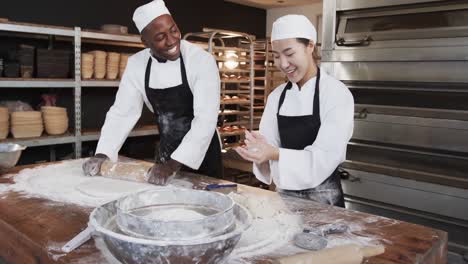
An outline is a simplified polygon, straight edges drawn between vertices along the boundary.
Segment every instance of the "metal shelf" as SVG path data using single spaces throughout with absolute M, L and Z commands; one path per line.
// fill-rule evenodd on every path
M 255 120 L 261 120 L 262 116 L 260 115 L 254 115 L 253 118 Z M 248 116 L 242 116 L 242 118 L 249 119 L 251 118 Z
M 251 113 L 248 111 L 244 111 L 232 110 L 227 110 L 230 112 L 220 112 L 219 114 L 220 116 L 233 115 L 243 115 Z
M 222 93 L 228 94 L 232 93 L 241 94 L 250 94 L 250 91 L 246 90 L 223 90 Z
M 265 88 L 261 86 L 254 86 L 254 90 L 265 90 Z M 250 90 L 250 86 L 245 86 L 241 85 L 240 88 L 243 89 Z
M 51 145 L 65 144 L 76 143 L 76 138 L 72 133 L 67 133 L 63 135 L 48 135 L 44 134 L 43 136 L 32 138 L 17 139 L 13 138 L 8 138 L 0 141 L 2 143 L 14 143 L 30 147 L 46 146 Z M 144 136 L 159 135 L 158 126 L 144 126 L 133 130 L 128 137 L 139 137 Z M 91 141 L 97 141 L 100 136 L 100 131 L 96 130 L 86 130 L 88 131 L 83 131 L 82 135 L 78 137 L 82 142 Z
M 221 57 L 216 57 L 215 55 L 215 59 L 218 61 L 227 62 L 225 61 L 230 61 L 233 59 L 229 59 Z M 236 58 L 238 59 L 234 59 L 238 62 L 250 62 L 250 59 L 246 58 Z
M 62 36 L 73 37 L 75 34 L 74 28 L 60 27 L 43 25 L 26 23 L 8 22 L 4 22 L 0 24 L 0 31 L 6 31 L 20 33 L 28 33 L 32 34 L 49 35 Z
M 70 41 L 74 48 L 74 77 L 71 79 L 52 79 L 32 78 L 28 79 L 20 78 L 0 78 L 0 88 L 74 88 L 74 126 L 73 133 L 57 136 L 50 136 L 46 135 L 36 138 L 16 139 L 10 138 L 0 142 L 14 142 L 31 147 L 70 143 L 74 145 L 76 158 L 81 157 L 81 146 L 83 141 L 99 140 L 100 131 L 83 131 L 81 128 L 81 95 L 82 87 L 119 87 L 120 80 L 81 80 L 79 64 L 80 66 L 82 43 L 94 43 L 106 45 L 116 45 L 130 47 L 143 47 L 141 40 L 139 35 L 119 34 L 112 34 L 87 30 L 82 30 L 78 27 L 72 28 L 50 26 L 44 25 L 10 22 L 0 23 L 0 32 L 14 37 L 37 38 L 46 38 L 51 35 L 55 35 L 57 41 Z M 158 131 L 156 126 L 149 126 L 136 129 L 130 133 L 129 137 L 157 135 Z
M 128 137 L 139 137 L 144 136 L 159 135 L 159 131 L 157 126 L 153 125 L 149 125 L 147 126 L 139 127 L 134 129 L 129 135 Z M 80 136 L 81 141 L 96 141 L 99 139 L 100 135 L 100 131 L 98 130 L 87 130 L 83 131 L 81 138 Z
M 224 73 L 250 73 L 250 70 L 244 69 L 219 69 L 219 72 Z
M 256 100 L 264 100 L 264 96 L 262 95 L 255 95 L 252 97 Z M 243 98 L 249 99 L 250 97 L 250 95 L 247 95 L 243 94 L 245 95 L 240 95 L 242 99 Z
M 240 126 L 244 126 L 249 124 L 249 120 L 240 120 L 238 121 L 228 122 L 224 122 L 223 125 L 226 126 L 235 126 L 233 125 Z
M 67 134 L 54 136 L 48 135 L 44 135 L 39 137 L 31 138 L 21 138 L 17 139 L 13 138 L 9 138 L 2 140 L 0 140 L 0 142 L 5 143 L 14 143 L 22 145 L 29 147 L 45 146 L 50 145 L 65 144 L 70 143 L 74 143 L 76 139 L 74 135 L 70 133 L 65 133 Z
M 218 47 L 213 47 L 213 51 L 235 51 L 246 52 L 250 52 L 250 49 L 245 48 L 229 47 L 224 47 L 216 46 Z
M 118 87 L 120 83 L 120 80 L 85 80 L 81 82 L 81 86 L 84 87 Z
M 225 80 L 221 79 L 221 82 L 224 83 L 250 83 L 250 80 Z
M 0 78 L 0 88 L 75 88 L 75 79 L 53 79 L 31 78 Z
M 250 104 L 250 101 L 246 100 L 235 100 L 237 101 L 232 100 L 224 101 L 224 100 L 220 102 L 220 104 L 225 105 L 243 105 Z
M 265 106 L 264 105 L 261 105 L 257 106 L 253 106 L 253 109 L 256 110 L 260 110 L 265 108 Z M 241 105 L 241 107 L 250 108 L 250 106 Z
M 228 132 L 221 132 L 220 135 L 221 137 L 234 136 L 244 135 L 245 134 L 245 130 L 238 130 L 240 131 Z
M 86 41 L 91 39 L 96 40 L 104 40 L 116 42 L 121 42 L 134 43 L 141 44 L 141 39 L 140 35 L 122 34 L 113 34 L 101 32 L 85 30 L 82 30 L 81 33 L 82 39 Z

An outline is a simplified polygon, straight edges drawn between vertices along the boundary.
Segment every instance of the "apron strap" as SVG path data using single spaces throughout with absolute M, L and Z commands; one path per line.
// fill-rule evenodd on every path
M 283 91 L 280 97 L 277 111 L 277 115 L 279 115 L 279 112 L 282 105 L 284 101 L 286 92 L 287 90 L 291 89 L 292 85 L 292 83 L 290 82 L 288 82 Z
M 313 115 L 318 115 L 318 120 L 320 120 L 320 109 L 319 96 L 320 92 L 319 91 L 321 73 L 320 75 L 320 69 L 321 68 L 317 67 L 317 77 L 315 87 L 315 92 L 313 102 Z
M 150 55 L 150 59 L 149 57 L 145 73 L 145 89 L 149 87 L 150 72 L 151 70 L 152 60 Z

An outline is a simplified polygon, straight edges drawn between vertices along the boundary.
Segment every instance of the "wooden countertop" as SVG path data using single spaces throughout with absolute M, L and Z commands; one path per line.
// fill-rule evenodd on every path
M 66 256 L 59 250 L 62 246 L 87 226 L 88 218 L 92 208 L 57 202 L 39 198 L 33 198 L 13 192 L 0 193 L 0 256 L 9 263 L 108 263 L 104 255 L 96 247 L 93 239 Z M 281 197 L 276 193 L 246 186 L 239 185 L 238 190 L 244 193 L 249 193 L 264 199 L 274 198 L 283 200 L 285 205 L 290 211 L 303 215 L 305 224 L 313 226 L 326 223 L 327 219 L 342 219 L 365 227 L 358 235 L 383 238 L 379 241 L 385 246 L 385 253 L 365 260 L 365 263 L 385 264 L 390 263 L 446 263 L 447 249 L 447 233 L 439 230 L 386 218 L 334 207 L 319 204 L 306 200 L 290 197 Z M 193 176 L 188 178 L 193 184 L 193 188 L 200 188 L 209 183 L 218 183 L 223 181 L 202 176 Z M 259 256 L 252 262 L 257 263 L 270 263 L 272 257 Z M 12 184 L 14 177 L 0 177 L 0 184 Z M 38 165 L 30 165 L 11 169 L 8 173 L 16 173 L 22 169 L 33 167 Z M 282 255 L 279 249 L 278 254 Z

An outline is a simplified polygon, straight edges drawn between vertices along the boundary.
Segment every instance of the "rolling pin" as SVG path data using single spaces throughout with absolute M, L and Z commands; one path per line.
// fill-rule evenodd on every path
M 104 161 L 101 167 L 101 176 L 122 180 L 130 181 L 143 182 L 147 182 L 146 174 L 150 168 L 155 164 L 153 163 L 144 161 L 136 160 L 125 158 L 126 159 L 121 159 L 117 162 L 113 162 L 109 160 Z
M 376 246 L 362 247 L 355 245 L 345 245 L 317 251 L 298 254 L 293 256 L 283 257 L 275 261 L 276 264 L 345 264 L 361 264 L 364 258 L 366 258 L 382 254 L 385 250 L 383 246 Z

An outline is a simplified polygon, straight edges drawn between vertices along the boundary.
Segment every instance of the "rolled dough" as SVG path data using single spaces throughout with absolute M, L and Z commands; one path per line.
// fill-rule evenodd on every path
M 89 196 L 99 198 L 109 198 L 113 197 L 117 198 L 121 196 L 136 192 L 141 191 L 152 188 L 156 188 L 153 185 L 135 182 L 126 181 L 120 180 L 110 179 L 102 177 L 96 176 L 91 179 L 80 184 L 75 187 L 77 191 Z

